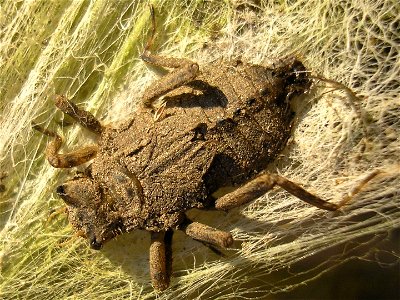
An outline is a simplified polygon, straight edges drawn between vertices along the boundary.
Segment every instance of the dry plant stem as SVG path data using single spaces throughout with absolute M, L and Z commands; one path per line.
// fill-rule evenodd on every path
M 69 168 L 73 167 L 78 166 L 94 158 L 98 151 L 98 147 L 95 145 L 87 146 L 75 151 L 70 152 L 65 154 L 59 154 L 58 152 L 62 145 L 62 138 L 56 133 L 44 128 L 36 123 L 32 123 L 32 127 L 43 134 L 54 138 L 47 146 L 45 151 L 45 155 L 51 165 L 56 168 Z
M 196 240 L 209 244 L 217 246 L 224 248 L 227 248 L 232 245 L 233 239 L 231 233 L 218 230 L 214 228 L 207 225 L 196 222 L 193 222 L 184 227 L 183 231 L 189 236 Z
M 151 232 L 150 259 L 150 273 L 152 284 L 154 288 L 160 291 L 164 290 L 168 287 L 170 278 L 167 265 L 167 249 L 165 241 L 165 232 Z

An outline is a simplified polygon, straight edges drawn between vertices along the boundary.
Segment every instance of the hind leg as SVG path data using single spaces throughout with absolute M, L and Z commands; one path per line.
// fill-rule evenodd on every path
M 365 184 L 381 172 L 379 171 L 374 171 L 366 177 L 351 191 L 347 194 L 339 204 L 335 204 L 324 200 L 319 197 L 314 195 L 307 191 L 297 184 L 281 176 L 274 174 L 265 174 L 257 177 L 238 189 L 232 192 L 227 194 L 216 200 L 215 207 L 220 210 L 227 210 L 247 203 L 261 196 L 271 189 L 276 185 L 277 185 L 298 198 L 308 203 L 321 209 L 332 211 L 337 210 L 351 200 L 354 195 L 358 193 Z

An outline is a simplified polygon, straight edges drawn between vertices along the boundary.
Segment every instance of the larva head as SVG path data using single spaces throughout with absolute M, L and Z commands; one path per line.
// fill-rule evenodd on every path
M 94 182 L 91 178 L 84 176 L 78 176 L 57 187 L 57 193 L 64 201 L 68 208 L 68 215 L 69 221 L 76 231 L 88 239 L 91 248 L 96 249 L 100 249 L 105 242 L 111 239 L 123 231 L 123 225 L 118 215 L 118 212 L 114 211 L 112 205 L 108 204 L 99 185 Z
M 301 61 L 293 57 L 283 59 L 280 63 L 276 65 L 275 71 L 275 75 L 281 78 L 284 82 L 286 93 L 290 99 L 291 98 L 296 95 L 304 94 L 309 88 L 311 84 L 311 81 L 309 77 L 309 73 Z

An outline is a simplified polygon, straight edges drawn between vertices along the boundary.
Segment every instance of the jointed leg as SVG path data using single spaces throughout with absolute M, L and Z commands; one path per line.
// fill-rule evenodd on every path
M 292 182 L 287 179 L 275 174 L 266 174 L 255 178 L 243 186 L 232 192 L 227 194 L 216 200 L 215 207 L 221 210 L 227 210 L 247 203 L 259 197 L 264 194 L 269 190 L 270 190 L 276 185 L 281 187 L 293 195 L 306 202 L 319 208 L 332 211 L 337 210 L 341 206 L 327 202 L 308 192 L 298 185 Z
M 165 290 L 168 286 L 170 281 L 172 256 L 171 253 L 171 248 L 172 230 L 167 232 L 151 232 L 150 259 L 150 273 L 153 286 L 155 289 L 160 291 Z
M 58 95 L 56 99 L 55 105 L 63 112 L 71 116 L 75 120 L 83 126 L 95 133 L 101 134 L 103 128 L 98 120 L 89 112 L 79 108 L 73 103 L 68 100 L 65 96 Z
M 149 52 L 145 52 L 142 56 L 143 60 L 160 66 L 167 67 L 174 65 L 176 69 L 165 75 L 147 87 L 143 94 L 143 103 L 147 106 L 152 106 L 152 104 L 156 99 L 181 86 L 189 82 L 194 79 L 197 75 L 199 69 L 198 64 L 185 59 L 168 58 L 159 56 L 155 56 Z
M 197 75 L 199 70 L 198 64 L 189 60 L 185 59 L 169 58 L 152 54 L 149 49 L 151 47 L 154 37 L 156 25 L 155 24 L 154 8 L 150 5 L 150 9 L 152 20 L 152 34 L 141 57 L 146 62 L 158 66 L 175 69 L 152 84 L 144 91 L 143 98 L 143 103 L 147 106 L 151 106 L 154 101 L 159 97 L 164 95 L 178 87 L 183 85 L 194 79 Z
M 233 239 L 231 233 L 218 230 L 214 228 L 207 225 L 196 222 L 192 222 L 188 218 L 182 227 L 182 230 L 189 236 L 196 240 L 200 241 L 204 243 L 216 246 L 223 248 L 227 248 L 232 245 Z
M 381 172 L 375 171 L 369 175 L 338 204 L 334 204 L 321 199 L 307 191 L 297 184 L 285 178 L 275 174 L 265 174 L 255 178 L 243 186 L 232 192 L 227 194 L 216 200 L 215 207 L 221 210 L 227 210 L 247 203 L 259 197 L 277 185 L 289 192 L 289 193 L 306 202 L 317 207 L 325 210 L 334 211 L 339 209 L 351 200 L 354 195 L 358 193 L 365 184 Z
M 85 163 L 95 157 L 98 151 L 98 147 L 95 145 L 88 146 L 66 154 L 59 154 L 58 152 L 62 144 L 62 138 L 54 132 L 48 130 L 43 128 L 43 127 L 33 123 L 32 127 L 43 134 L 54 138 L 47 146 L 45 152 L 46 157 L 51 165 L 56 168 L 69 168 L 77 166 Z

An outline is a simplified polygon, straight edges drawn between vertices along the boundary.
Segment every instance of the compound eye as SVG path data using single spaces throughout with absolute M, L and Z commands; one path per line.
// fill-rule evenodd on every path
M 57 187 L 56 191 L 58 195 L 62 197 L 63 196 L 65 195 L 65 190 L 63 185 L 61 185 Z
M 102 247 L 102 243 L 98 242 L 96 239 L 97 238 L 92 238 L 90 241 L 90 247 L 95 250 L 100 250 Z

